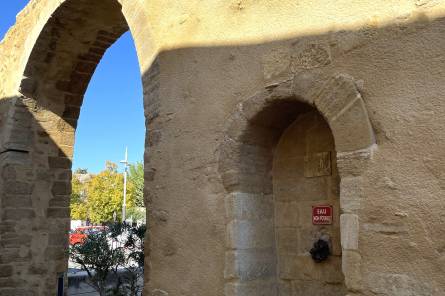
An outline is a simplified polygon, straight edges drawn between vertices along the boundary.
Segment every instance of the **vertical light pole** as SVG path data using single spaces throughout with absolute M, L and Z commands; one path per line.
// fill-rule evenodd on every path
M 128 149 L 126 146 L 125 155 L 125 159 L 119 162 L 123 164 L 124 164 L 124 183 L 123 196 L 122 215 L 122 222 L 125 222 L 126 218 L 126 200 L 127 182 L 127 177 L 128 159 Z

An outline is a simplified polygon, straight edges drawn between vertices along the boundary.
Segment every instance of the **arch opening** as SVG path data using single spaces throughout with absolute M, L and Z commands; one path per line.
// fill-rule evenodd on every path
M 68 265 L 68 233 L 70 225 L 71 166 L 75 133 L 84 95 L 94 71 L 106 51 L 129 27 L 123 14 L 121 4 L 116 0 L 93 1 L 87 0 L 65 0 L 50 16 L 35 43 L 26 64 L 19 91 L 20 95 L 12 99 L 10 103 L 8 125 L 4 133 L 2 171 L 8 170 L 10 174 L 2 180 L 4 188 L 16 188 L 10 190 L 6 189 L 1 201 L 2 211 L 0 215 L 2 225 L 7 225 L 9 230 L 0 236 L 0 253 L 10 260 L 3 263 L 10 265 L 12 271 L 5 276 L 16 287 L 20 286 L 20 290 L 14 289 L 24 295 L 53 295 L 57 290 L 58 278 L 66 272 Z

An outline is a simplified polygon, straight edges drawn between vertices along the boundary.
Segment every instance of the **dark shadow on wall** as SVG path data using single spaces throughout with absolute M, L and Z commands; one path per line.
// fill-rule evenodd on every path
M 411 21 L 378 28 L 369 26 L 350 31 L 346 30 L 318 35 L 299 37 L 262 44 L 184 48 L 162 52 L 158 58 L 160 70 L 160 97 L 150 102 L 155 108 L 148 113 L 155 114 L 149 124 L 150 131 L 157 131 L 149 149 L 154 153 L 147 157 L 146 169 L 153 168 L 154 178 L 148 185 L 151 189 L 147 201 L 151 212 L 160 211 L 169 213 L 169 219 L 166 223 L 153 214 L 149 233 L 152 257 L 148 258 L 154 282 L 164 284 L 163 290 L 173 294 L 180 293 L 182 287 L 193 285 L 197 291 L 220 291 L 224 283 L 222 271 L 202 262 L 202 258 L 213 258 L 219 268 L 225 257 L 233 255 L 224 248 L 228 233 L 219 225 L 217 234 L 211 231 L 222 218 L 213 223 L 207 222 L 216 220 L 206 201 L 206 197 L 198 198 L 202 182 L 209 182 L 218 177 L 228 180 L 220 192 L 220 212 L 224 211 L 223 196 L 234 190 L 244 191 L 243 184 L 255 184 L 247 189 L 251 192 L 267 194 L 271 192 L 270 182 L 246 182 L 262 172 L 270 181 L 271 171 L 258 166 L 260 162 L 254 160 L 261 152 L 242 150 L 239 155 L 221 155 L 218 150 L 227 133 L 239 133 L 238 129 L 229 130 L 227 121 L 240 108 L 238 104 L 262 91 L 266 92 L 282 82 L 296 80 L 312 75 L 322 80 L 339 73 L 352 76 L 365 102 L 380 151 L 402 151 L 411 155 L 418 143 L 390 135 L 403 125 L 393 115 L 407 111 L 407 99 L 416 111 L 422 112 L 425 105 L 432 112 L 438 109 L 427 102 L 432 99 L 444 109 L 444 104 L 431 97 L 413 98 L 413 92 L 443 82 L 440 74 L 445 60 L 440 51 L 430 52 L 427 47 L 444 48 L 445 44 L 441 37 L 445 24 L 443 19 L 427 20 L 425 16 L 420 15 Z M 395 209 L 405 206 L 399 194 L 375 185 L 385 173 L 380 164 L 376 164 L 374 173 L 366 176 L 365 182 L 373 196 L 363 200 L 363 208 L 369 211 L 360 223 L 374 225 L 373 212 L 388 220 L 398 244 L 389 239 L 384 227 L 360 234 L 360 250 L 363 255 L 362 265 L 369 273 L 364 273 L 363 292 L 376 291 L 386 293 L 390 287 L 383 283 L 388 274 L 401 272 L 394 281 L 400 283 L 400 292 L 412 290 L 420 294 L 444 286 L 445 282 L 439 277 L 433 276 L 442 268 L 440 263 L 432 262 L 426 267 L 430 276 L 400 267 L 400 260 L 411 263 L 412 253 L 406 232 L 400 230 L 400 223 L 415 228 L 410 222 L 403 222 L 387 214 L 388 208 Z M 273 125 L 273 120 L 287 122 L 296 118 L 297 111 L 289 107 L 273 111 L 274 119 L 258 114 L 259 121 Z M 392 163 L 394 170 L 404 171 L 409 168 L 403 166 L 410 161 L 402 155 L 396 157 L 390 152 L 387 157 L 400 160 Z M 217 157 L 233 158 L 233 166 L 247 165 L 240 176 Z M 232 274 L 226 265 L 226 283 L 235 282 L 242 273 Z M 161 247 L 173 244 L 178 251 L 166 256 Z M 207 167 L 218 167 L 218 174 L 204 178 Z M 206 250 L 201 247 L 209 241 L 225 242 Z M 181 271 L 185 268 L 201 272 L 190 273 L 185 282 Z M 434 150 L 445 142 L 434 147 L 425 147 L 430 155 L 440 158 Z M 423 249 L 417 253 L 421 258 L 423 251 L 433 257 L 436 251 Z M 272 143 L 282 135 L 279 131 L 268 138 Z M 248 141 L 258 139 L 256 134 L 244 134 Z M 177 279 L 181 284 L 168 286 L 168 279 Z M 440 60 L 440 63 L 422 64 L 423 60 Z M 400 254 L 398 258 L 387 258 L 388 251 L 392 254 Z M 190 216 L 194 216 L 195 226 L 184 222 L 191 220 Z M 440 241 L 435 241 L 435 248 L 440 249 Z M 406 194 L 417 200 L 412 191 Z M 401 280 L 408 277 L 408 282 L 401 284 Z M 198 255 L 190 250 L 201 250 Z M 239 289 L 236 295 L 245 295 Z M 441 97 L 439 89 L 434 95 Z M 413 190 L 411 185 L 402 181 Z M 437 202 L 429 201 L 440 207 Z
M 277 82 L 309 73 L 325 76 L 339 72 L 353 76 L 359 85 L 362 78 L 366 84 L 361 89 L 377 139 L 377 144 L 388 149 L 400 148 L 399 139 L 389 136 L 392 113 L 398 102 L 377 102 L 394 90 L 406 88 L 407 80 L 418 83 L 412 87 L 424 88 L 439 75 L 434 65 L 419 65 L 416 61 L 438 59 L 437 66 L 444 60 L 427 52 L 427 48 L 445 48 L 444 19 L 428 20 L 422 16 L 410 22 L 379 28 L 366 27 L 352 31 L 330 32 L 324 35 L 299 37 L 264 44 L 179 49 L 161 53 L 156 62 L 142 77 L 148 136 L 145 149 L 154 153 L 145 155 L 146 200 L 150 224 L 147 243 L 146 282 L 152 279 L 158 285 L 174 283 L 165 288 L 173 295 L 184 293 L 184 288 L 191 287 L 199 294 L 203 291 L 216 291 L 215 295 L 223 295 L 224 280 L 220 266 L 224 261 L 225 228 L 202 201 L 198 190 L 205 167 L 195 166 L 201 160 L 212 166 L 219 165 L 198 145 L 207 144 L 217 147 L 223 137 L 224 123 L 229 116 L 220 110 L 232 110 L 260 84 L 266 88 Z M 83 94 L 97 63 L 105 50 L 126 29 L 120 26 L 117 31 L 87 34 L 94 37 L 95 46 L 80 49 L 86 59 L 94 57 L 94 61 L 74 63 L 79 53 L 54 30 L 44 31 L 42 41 L 35 50 L 39 60 L 30 60 L 21 89 L 23 97 L 1 98 L 1 185 L 3 190 L 0 202 L 0 258 L 2 281 L 0 292 L 10 295 L 49 295 L 54 293 L 57 274 L 66 270 L 68 240 L 72 145 Z M 402 232 L 396 235 L 400 243 L 394 244 L 388 241 L 387 233 L 361 235 L 365 267 L 374 274 L 380 272 L 410 274 L 414 282 L 404 282 L 407 288 L 428 290 L 431 285 L 445 286 L 445 280 L 440 276 L 443 265 L 435 260 L 428 261 L 428 279 L 420 272 L 410 270 L 393 262 L 397 268 L 375 266 L 371 258 L 388 258 L 388 254 L 398 254 L 398 260 L 411 263 L 414 256 L 436 258 L 441 243 L 434 241 L 430 250 L 422 248 L 410 251 L 407 238 Z M 384 207 L 398 207 L 401 198 L 395 197 L 384 204 L 373 204 L 374 211 L 383 212 Z M 277 60 L 269 60 L 271 51 L 284 53 Z M 432 223 L 438 237 L 443 237 L 440 225 Z M 68 57 L 71 63 L 62 70 L 60 61 Z M 445 143 L 437 142 L 426 152 L 435 155 L 434 148 Z M 381 292 L 369 280 L 366 289 Z M 61 51 L 54 51 L 55 41 L 60 42 Z M 416 143 L 410 143 L 403 151 L 416 148 Z M 182 145 L 191 139 L 200 139 L 188 145 Z M 174 179 L 179 175 L 186 176 L 180 181 Z M 364 217 L 362 222 L 370 222 L 371 217 Z M 184 274 L 184 270 L 201 271 Z M 415 71 L 416 77 L 407 76 Z M 426 102 L 419 98 L 418 105 Z M 382 103 L 389 108 L 379 108 Z M 425 77 L 416 73 L 428 73 Z M 166 188 L 168 181 L 172 187 Z

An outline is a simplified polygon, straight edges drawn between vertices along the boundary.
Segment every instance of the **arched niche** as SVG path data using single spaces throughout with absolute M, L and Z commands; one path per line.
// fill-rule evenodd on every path
M 268 86 L 250 98 L 240 103 L 228 122 L 225 139 L 220 148 L 219 169 L 223 183 L 227 191 L 226 204 L 227 228 L 225 285 L 225 294 L 242 296 L 253 295 L 303 295 L 311 290 L 295 283 L 319 279 L 331 284 L 332 295 L 342 295 L 349 291 L 361 290 L 360 265 L 361 258 L 358 246 L 359 228 L 357 206 L 361 194 L 360 177 L 371 155 L 374 138 L 364 103 L 353 79 L 346 75 L 335 75 L 331 77 L 306 74 L 289 81 Z M 333 257 L 326 273 L 308 259 L 308 250 L 314 239 L 324 232 L 329 232 L 332 241 Z M 312 202 L 331 202 L 337 216 L 330 230 L 301 225 L 311 223 L 311 211 L 307 211 Z M 304 175 L 306 157 L 307 167 L 311 167 L 311 159 L 326 160 L 329 156 L 330 176 Z M 280 223 L 291 223 L 300 230 L 282 240 L 280 236 L 284 235 Z M 300 180 L 284 185 L 280 176 L 287 170 L 293 170 L 294 177 L 303 176 Z M 283 259 L 282 248 L 297 248 L 295 254 Z M 285 195 L 297 198 L 294 203 L 280 204 Z M 294 265 L 297 260 L 307 260 L 303 267 L 314 269 L 310 271 L 301 270 L 302 266 Z M 292 157 L 301 159 L 294 167 L 289 164 Z M 292 133 L 304 133 L 304 137 L 291 137 Z M 304 204 L 304 198 L 314 198 L 309 204 Z M 286 157 L 290 158 L 280 166 L 280 159 Z M 292 149 L 286 146 L 286 141 L 291 141 Z M 338 274 L 329 278 L 328 274 L 334 272 Z M 313 192 L 305 197 L 304 191 Z M 292 152 L 286 156 L 286 149 Z
M 333 137 L 329 127 L 324 119 L 317 110 L 311 109 L 299 115 L 296 120 L 287 127 L 280 138 L 274 150 L 272 172 L 274 216 L 275 243 L 277 256 L 277 279 L 279 295 L 293 295 L 297 296 L 308 295 L 346 295 L 346 290 L 344 284 L 344 278 L 341 268 L 340 217 L 339 206 L 340 202 L 339 195 L 340 180 L 336 163 L 336 153 Z M 314 243 L 320 239 L 327 241 L 331 254 L 325 261 L 316 262 L 311 258 L 310 253 Z M 332 222 L 314 222 L 327 224 L 314 224 L 312 220 L 313 206 L 332 207 Z

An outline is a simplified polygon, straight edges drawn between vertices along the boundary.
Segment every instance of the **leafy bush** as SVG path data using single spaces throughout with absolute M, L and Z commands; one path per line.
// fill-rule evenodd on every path
M 142 282 L 144 270 L 144 240 L 146 228 L 145 225 L 137 226 L 132 226 L 120 223 L 111 224 L 102 230 L 89 234 L 83 243 L 75 245 L 70 247 L 70 256 L 72 261 L 80 265 L 82 269 L 88 273 L 88 283 L 98 292 L 100 296 L 137 296 L 141 295 L 142 289 Z M 112 282 L 108 281 L 111 276 L 117 279 Z

